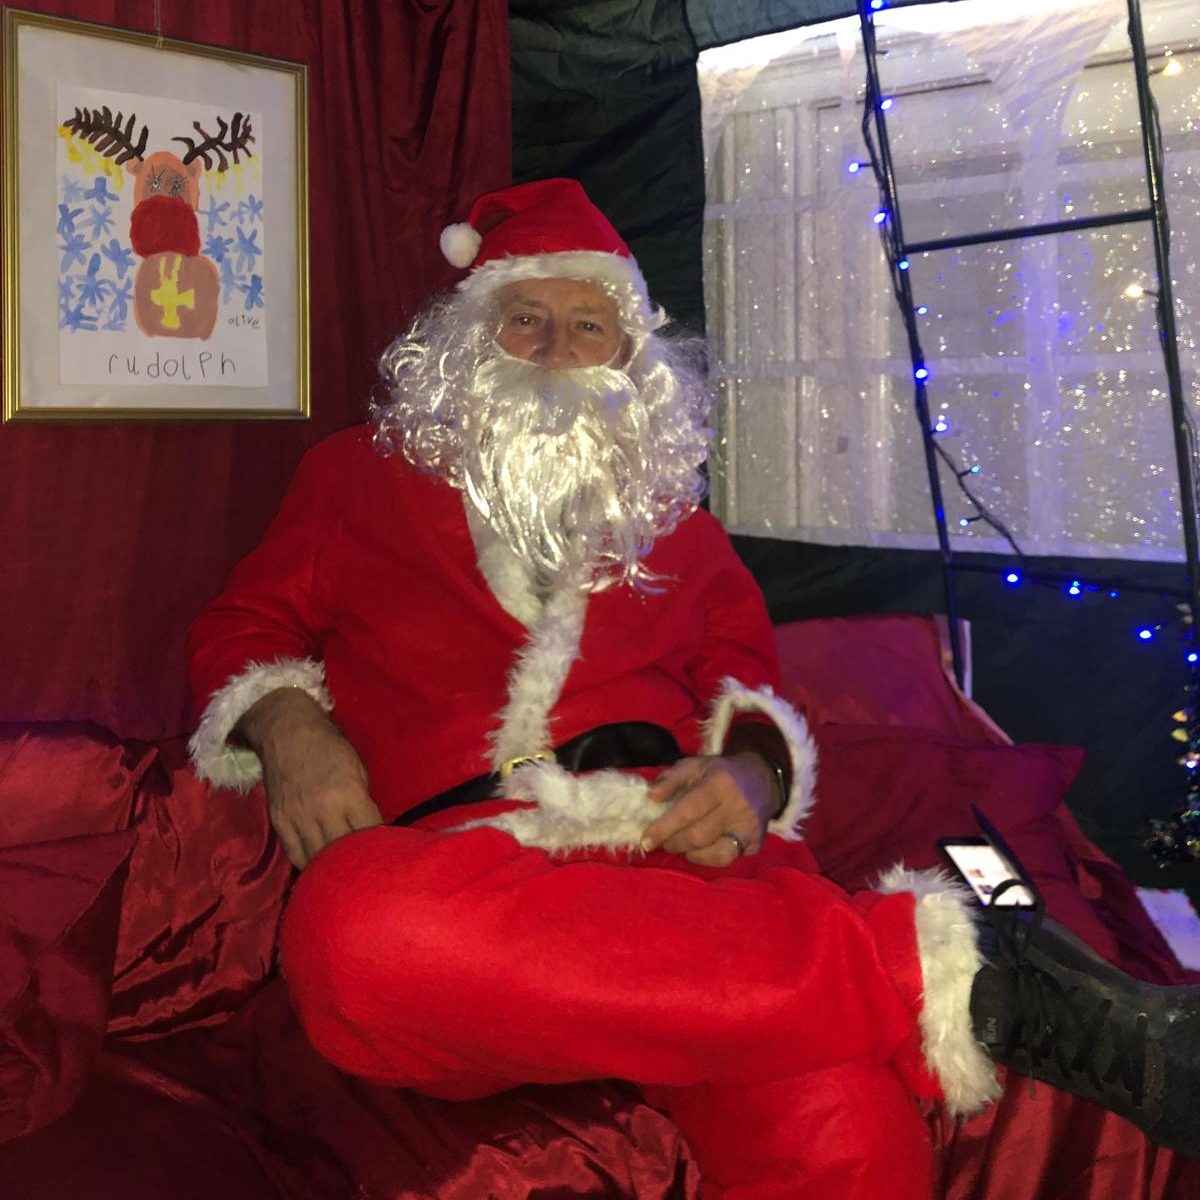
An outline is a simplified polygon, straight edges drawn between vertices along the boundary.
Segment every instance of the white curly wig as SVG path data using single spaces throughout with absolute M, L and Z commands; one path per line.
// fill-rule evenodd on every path
M 379 368 L 389 396 L 372 407 L 376 446 L 384 453 L 400 452 L 415 465 L 460 489 L 479 517 L 548 585 L 579 578 L 592 590 L 623 580 L 645 587 L 654 581 L 641 562 L 653 541 L 669 532 L 699 504 L 706 486 L 700 468 L 707 454 L 709 398 L 702 371 L 702 342 L 662 336 L 665 314 L 647 301 L 644 282 L 630 259 L 585 252 L 565 252 L 494 260 L 473 271 L 455 292 L 432 303 L 383 354 Z M 552 372 L 506 355 L 496 346 L 496 290 L 508 283 L 533 278 L 573 278 L 597 284 L 616 305 L 630 354 L 623 367 L 602 366 Z M 560 400 L 552 418 L 542 388 Z

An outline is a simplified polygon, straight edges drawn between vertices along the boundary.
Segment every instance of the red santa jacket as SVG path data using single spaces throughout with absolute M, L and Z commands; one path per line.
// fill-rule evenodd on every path
M 576 649 L 569 636 L 541 638 L 514 615 L 530 597 L 505 595 L 503 571 L 482 569 L 460 494 L 447 484 L 420 473 L 399 456 L 382 457 L 372 446 L 369 429 L 360 426 L 326 439 L 305 457 L 262 544 L 234 569 L 224 590 L 199 612 L 187 636 L 191 682 L 199 717 L 192 755 L 199 773 L 219 784 L 247 787 L 259 777 L 258 759 L 229 736 L 238 719 L 255 700 L 277 686 L 302 686 L 322 702 L 365 761 L 373 797 L 386 820 L 491 767 L 493 747 L 505 717 L 523 654 L 566 669 L 565 679 L 534 677 L 533 690 L 546 692 L 546 736 L 555 745 L 599 724 L 625 720 L 653 721 L 671 730 L 686 754 L 719 746 L 730 721 L 746 710 L 767 714 L 780 725 L 792 751 L 794 782 L 791 803 L 772 828 L 790 833 L 811 799 L 811 751 L 802 722 L 772 693 L 779 677 L 772 634 L 762 596 L 715 518 L 699 510 L 655 545 L 645 563 L 662 581 L 652 594 L 622 584 L 587 597 Z

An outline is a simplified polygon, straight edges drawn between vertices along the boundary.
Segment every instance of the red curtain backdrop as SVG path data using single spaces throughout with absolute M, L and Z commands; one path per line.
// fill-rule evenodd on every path
M 380 350 L 425 298 L 453 280 L 436 244 L 441 226 L 463 217 L 473 197 L 510 179 L 510 91 L 505 0 L 196 0 L 161 3 L 163 34 L 308 64 L 312 390 L 312 418 L 309 422 L 76 423 L 6 424 L 0 432 L 0 721 L 91 720 L 129 738 L 180 733 L 186 719 L 181 634 L 190 615 L 262 533 L 302 452 L 321 436 L 364 417 Z M 154 0 L 30 0 L 31 10 L 152 33 Z

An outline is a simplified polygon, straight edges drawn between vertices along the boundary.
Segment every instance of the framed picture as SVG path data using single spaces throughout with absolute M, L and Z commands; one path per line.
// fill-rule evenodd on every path
M 156 418 L 304 418 L 309 412 L 306 108 L 305 65 L 7 9 L 3 11 L 3 377 L 5 419 Z

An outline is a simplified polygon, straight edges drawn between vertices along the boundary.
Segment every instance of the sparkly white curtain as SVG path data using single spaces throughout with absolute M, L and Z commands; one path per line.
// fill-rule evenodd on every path
M 718 392 L 713 507 L 734 531 L 836 544 L 924 548 L 936 545 L 907 344 L 872 217 L 879 203 L 871 171 L 848 169 L 865 156 L 860 127 L 865 68 L 856 19 L 745 42 L 700 56 L 708 177 L 705 284 L 713 366 Z M 1182 546 L 1171 421 L 1152 298 L 1125 295 L 1131 283 L 1154 288 L 1153 239 L 1148 223 L 914 256 L 911 276 L 930 376 L 930 401 L 945 447 L 963 466 L 980 468 L 968 481 L 1029 553 L 1179 560 Z M 1123 0 L 961 0 L 950 4 L 882 11 L 878 17 L 883 86 L 894 101 L 888 120 L 907 242 L 1143 208 L 1148 201 Z M 1193 0 L 1143 0 L 1146 35 L 1165 142 L 1174 285 L 1186 398 L 1200 404 L 1200 6 Z M 973 511 L 942 470 L 953 540 L 959 550 L 1005 551 L 1005 544 L 982 523 L 957 524 Z

